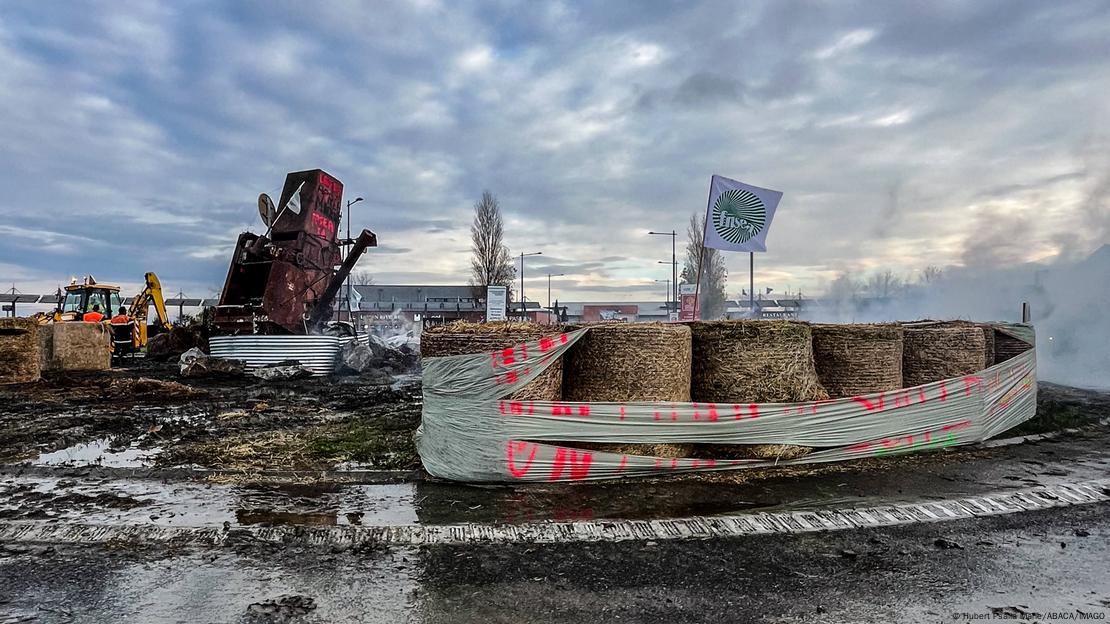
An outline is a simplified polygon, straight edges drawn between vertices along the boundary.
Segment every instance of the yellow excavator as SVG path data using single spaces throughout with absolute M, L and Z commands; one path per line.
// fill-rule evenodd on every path
M 167 332 L 171 327 L 166 310 L 159 279 L 152 271 L 145 274 L 145 287 L 132 301 L 128 309 L 129 323 L 113 325 L 113 351 L 117 353 L 138 351 L 147 345 L 149 308 L 153 303 L 157 317 L 157 325 Z M 52 316 L 42 315 L 39 322 L 62 322 L 81 321 L 86 313 L 96 308 L 103 314 L 103 321 L 108 322 L 123 305 L 119 286 L 99 283 L 90 275 L 78 284 L 75 279 L 64 289 L 65 294 Z M 126 334 L 130 328 L 130 342 Z

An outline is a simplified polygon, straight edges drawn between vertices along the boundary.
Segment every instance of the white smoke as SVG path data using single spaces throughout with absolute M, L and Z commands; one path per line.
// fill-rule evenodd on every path
M 993 321 L 1020 321 L 1022 301 L 1031 305 L 1031 320 L 1037 331 L 1038 374 L 1041 379 L 1076 386 L 1110 390 L 1110 243 L 1077 262 L 1061 261 L 1051 265 L 1025 264 L 1010 268 L 958 268 L 946 270 L 942 278 L 931 283 L 908 286 L 890 298 L 871 298 L 863 284 L 845 275 L 829 286 L 829 298 L 806 311 L 806 319 L 821 322 L 874 322 L 923 319 Z

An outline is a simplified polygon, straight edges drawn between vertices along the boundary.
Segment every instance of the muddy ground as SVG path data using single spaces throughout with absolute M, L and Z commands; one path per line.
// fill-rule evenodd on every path
M 98 373 L 49 375 L 37 383 L 0 387 L 0 464 L 27 463 L 43 466 L 90 465 L 114 468 L 200 468 L 225 472 L 222 477 L 246 479 L 273 472 L 312 474 L 341 468 L 359 470 L 417 471 L 420 466 L 412 438 L 420 419 L 421 399 L 418 376 L 400 377 L 384 385 L 381 376 L 321 378 L 266 383 L 251 377 L 202 379 L 182 379 L 174 365 L 140 361 L 130 367 Z M 1044 383 L 1039 386 L 1038 417 L 1014 430 L 1010 435 L 1037 433 L 1088 424 L 1110 416 L 1110 395 Z M 750 473 L 702 477 L 698 479 L 750 479 Z M 837 470 L 841 467 L 822 467 L 818 470 Z
M 419 422 L 421 404 L 418 380 L 399 378 L 383 386 L 377 377 L 316 378 L 268 383 L 249 377 L 213 379 L 184 379 L 173 366 L 151 363 L 96 373 L 50 375 L 35 383 L 0 387 L 0 463 L 41 460 L 46 464 L 84 461 L 95 456 L 108 467 L 183 466 L 240 470 L 326 470 L 345 462 L 371 469 L 410 470 L 419 466 L 411 436 Z M 39 457 L 57 451 L 58 457 Z

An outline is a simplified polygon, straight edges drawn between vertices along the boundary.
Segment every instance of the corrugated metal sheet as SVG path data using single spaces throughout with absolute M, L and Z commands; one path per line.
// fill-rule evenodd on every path
M 296 360 L 317 375 L 327 375 L 334 371 L 339 347 L 349 339 L 330 336 L 277 336 L 246 335 L 242 336 L 220 336 L 210 338 L 210 354 L 215 357 L 235 359 L 245 361 L 247 370 L 250 370 L 288 360 Z

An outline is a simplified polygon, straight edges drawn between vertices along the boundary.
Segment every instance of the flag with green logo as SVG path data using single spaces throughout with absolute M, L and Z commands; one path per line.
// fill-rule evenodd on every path
M 783 192 L 757 187 L 714 174 L 712 179 L 706 218 L 705 247 L 727 251 L 766 252 L 766 236 Z

